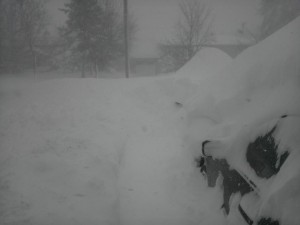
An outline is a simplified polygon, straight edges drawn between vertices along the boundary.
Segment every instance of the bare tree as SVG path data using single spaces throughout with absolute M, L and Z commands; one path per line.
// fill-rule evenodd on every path
M 0 17 L 1 21 L 1 48 L 2 52 L 1 57 L 2 65 L 6 70 L 13 71 L 24 69 L 30 67 L 36 70 L 36 66 L 37 54 L 40 50 L 38 46 L 44 36 L 46 31 L 47 19 L 44 0 L 1 0 L 1 13 Z
M 161 45 L 162 54 L 167 54 L 170 59 L 170 53 L 173 59 L 174 63 L 174 70 L 177 70 L 179 68 L 194 56 L 196 52 L 200 50 L 204 45 L 210 43 L 213 39 L 213 34 L 211 30 L 211 25 L 212 21 L 210 15 L 211 10 L 206 7 L 205 3 L 200 0 L 182 0 L 179 4 L 179 8 L 181 12 L 182 16 L 176 25 L 175 28 L 176 33 L 174 38 Z
M 45 28 L 47 24 L 47 20 L 45 6 L 45 1 L 28 0 L 26 1 L 22 0 L 21 3 L 22 10 L 21 8 L 22 15 L 21 13 L 21 26 L 23 30 L 24 40 L 27 46 L 32 59 L 32 64 L 34 72 L 36 74 L 37 60 L 38 51 L 42 51 L 38 47 L 39 42 L 45 33 Z
M 179 21 L 177 25 L 177 38 L 178 42 L 186 48 L 188 58 L 190 59 L 202 46 L 210 41 L 212 37 L 212 33 L 210 27 L 210 22 L 208 21 L 210 13 L 210 11 L 202 1 L 196 0 L 182 0 L 179 5 L 181 11 L 183 15 L 183 19 Z
M 258 43 L 260 41 L 260 37 L 258 33 L 249 29 L 247 26 L 247 25 L 244 21 L 239 28 L 237 30 L 237 34 L 249 39 L 249 42 L 255 44 L 253 43 Z

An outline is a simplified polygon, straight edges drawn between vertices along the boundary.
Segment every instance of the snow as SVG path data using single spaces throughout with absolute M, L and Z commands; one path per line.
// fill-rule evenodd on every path
M 224 52 L 216 48 L 210 48 L 206 47 L 201 49 L 200 50 L 196 55 L 181 68 L 177 71 L 177 76 L 182 77 L 188 76 L 193 77 L 195 77 L 199 79 L 207 79 L 217 73 L 220 72 L 221 69 L 232 61 L 232 58 Z
M 251 134 L 265 129 L 257 130 L 258 125 L 265 121 L 272 121 L 283 114 L 300 115 L 298 100 L 300 96 L 299 68 L 300 50 L 294 46 L 300 46 L 300 17 L 293 22 L 259 44 L 248 49 L 234 60 L 218 50 L 208 49 L 202 51 L 176 74 L 152 78 L 111 79 L 57 79 L 24 83 L 8 80 L 0 80 L 0 167 L 0 224 L 15 225 L 106 224 L 136 225 L 141 224 L 184 224 L 188 225 L 231 224 L 242 224 L 232 213 L 226 218 L 220 208 L 222 201 L 221 189 L 217 187 L 213 189 L 207 187 L 206 181 L 195 166 L 194 157 L 199 155 L 200 151 L 199 143 L 207 138 L 220 138 L 223 151 L 215 152 L 232 163 L 245 169 L 242 162 L 236 161 L 238 149 L 251 139 Z M 292 197 L 299 198 L 299 155 L 295 154 L 289 165 L 290 179 L 283 180 L 288 176 L 281 175 L 272 187 L 269 200 L 265 202 L 266 208 L 265 214 L 273 214 L 267 210 L 276 206 L 276 215 L 290 224 L 297 224 L 299 217 L 295 217 L 296 204 Z M 299 148 L 299 141 L 283 132 L 280 137 L 294 148 Z M 289 123 L 284 129 L 299 132 L 297 123 Z M 282 189 L 279 184 L 283 181 L 289 181 L 291 185 Z M 232 203 L 237 204 L 237 196 Z M 288 212 L 292 206 L 295 210 Z M 287 209 L 282 210 L 281 204 Z
M 1 158 L 8 163 L 3 172 L 8 175 L 8 180 L 2 180 L 7 188 L 3 190 L 3 201 L 1 209 L 9 212 L 2 217 L 6 224 L 137 224 L 141 217 L 149 223 L 154 219 L 159 224 L 164 224 L 169 220 L 187 221 L 187 224 L 197 224 L 199 216 L 196 209 L 202 196 L 207 194 L 196 187 L 201 184 L 201 176 L 188 158 L 181 162 L 182 149 L 179 129 L 183 122 L 174 123 L 167 118 L 179 110 L 170 99 L 166 96 L 156 80 L 148 79 L 125 80 L 63 79 L 38 82 L 19 90 L 17 95 L 14 90 L 3 90 L 2 99 L 11 96 L 9 101 L 1 106 Z M 180 186 L 186 187 L 188 181 L 193 183 L 192 194 Z M 190 177 L 186 180 L 180 173 L 187 173 Z M 182 167 L 180 171 L 172 171 L 178 166 Z M 168 193 L 170 187 L 175 189 Z M 172 219 L 173 214 L 178 216 Z M 215 204 L 217 210 L 219 204 Z
M 196 95 L 190 99 L 186 106 L 189 115 L 188 119 L 192 124 L 196 124 L 198 119 L 202 120 L 205 116 L 207 121 L 221 124 L 222 121 L 227 121 L 221 125 L 229 130 L 232 123 L 239 124 L 245 124 L 253 122 L 261 116 L 273 113 L 273 117 L 278 117 L 284 114 L 297 114 L 299 105 L 297 104 L 300 66 L 298 62 L 300 61 L 300 48 L 294 47 L 300 45 L 299 18 L 263 41 L 241 53 L 230 65 L 226 67 L 212 79 L 208 80 L 203 84 Z M 221 131 L 217 128 L 218 132 Z
M 210 90 L 210 100 L 201 93 L 195 96 L 188 108 L 188 119 L 191 126 L 190 133 L 194 134 L 196 129 L 198 135 L 194 137 L 194 146 L 198 146 L 204 140 L 215 140 L 208 146 L 208 150 L 214 157 L 226 158 L 231 166 L 245 174 L 258 185 L 262 203 L 260 210 L 261 215 L 277 219 L 283 224 L 299 224 L 299 178 L 300 172 L 299 161 L 300 107 L 299 103 L 300 95 L 300 79 L 299 73 L 300 49 L 295 46 L 300 46 L 300 17 L 273 35 L 242 53 L 231 65 L 225 68 L 222 72 L 223 77 L 217 80 L 222 82 L 218 89 L 214 87 Z M 249 175 L 253 174 L 245 158 L 245 154 L 248 144 L 258 136 L 266 133 L 279 122 L 278 131 L 276 135 L 281 151 L 288 149 L 291 154 L 279 173 L 275 178 L 268 181 Z M 203 132 L 199 125 L 205 124 L 209 123 L 208 132 Z M 289 115 L 287 120 L 280 122 L 281 115 Z M 236 217 L 229 214 L 229 218 Z
M 232 62 L 232 58 L 224 52 L 216 48 L 202 48 L 197 54 L 173 75 L 172 74 L 173 79 L 168 78 L 163 84 L 167 95 L 174 99 L 174 101 L 183 104 L 183 105 L 188 104 L 190 98 L 194 96 L 201 90 L 201 93 L 205 93 L 208 91 L 207 86 L 208 83 L 213 82 L 218 79 L 218 75 L 221 70 L 227 66 Z

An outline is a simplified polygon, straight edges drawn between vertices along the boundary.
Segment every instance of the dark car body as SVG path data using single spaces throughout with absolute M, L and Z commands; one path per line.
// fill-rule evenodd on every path
M 242 219 L 236 224 L 279 225 L 293 225 L 300 224 L 300 159 L 300 118 L 297 116 L 289 116 L 285 115 L 277 119 L 266 121 L 262 124 L 253 126 L 249 126 L 237 135 L 228 140 L 216 139 L 210 139 L 202 142 L 202 155 L 196 160 L 202 174 L 207 178 L 208 186 L 213 187 L 217 184 L 216 180 L 221 177 L 223 181 L 220 183 L 223 193 L 223 205 L 221 206 L 227 216 L 239 217 Z M 237 204 L 232 203 L 235 197 Z M 241 141 L 243 139 L 249 141 Z

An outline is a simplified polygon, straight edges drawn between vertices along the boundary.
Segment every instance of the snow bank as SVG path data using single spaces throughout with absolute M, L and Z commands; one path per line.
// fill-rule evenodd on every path
M 180 77 L 190 77 L 197 78 L 201 80 L 209 78 L 215 74 L 217 74 L 221 69 L 232 61 L 232 59 L 229 55 L 222 51 L 216 48 L 202 48 L 196 55 L 181 68 L 176 72 L 176 75 Z
M 162 79 L 160 82 L 166 93 L 169 96 L 173 99 L 173 101 L 184 105 L 188 102 L 190 98 L 194 96 L 200 89 L 207 88 L 206 84 L 211 83 L 218 79 L 219 73 L 222 69 L 227 66 L 232 62 L 232 58 L 224 52 L 216 48 L 203 48 L 189 61 L 180 69 L 174 74 L 173 74 L 164 81 Z M 202 90 L 204 94 L 206 90 Z
M 249 48 L 242 53 L 228 66 L 218 74 L 214 80 L 210 80 L 200 87 L 197 94 L 186 104 L 186 108 L 191 117 L 207 116 L 211 121 L 219 121 L 225 118 L 225 115 L 229 117 L 232 113 L 242 108 L 241 105 L 249 105 L 254 104 L 250 99 L 255 98 L 262 103 L 259 104 L 269 104 L 261 110 L 268 110 L 269 106 L 269 112 L 276 111 L 274 107 L 278 107 L 279 113 L 293 113 L 294 109 L 289 111 L 289 106 L 293 107 L 294 99 L 289 101 L 283 100 L 289 96 L 280 94 L 275 88 L 285 85 L 289 82 L 296 87 L 291 90 L 281 89 L 285 92 L 295 92 L 300 82 L 299 74 L 300 68 L 300 48 L 296 47 L 300 45 L 300 18 L 298 18 L 271 36 L 256 45 Z M 272 101 L 269 91 L 276 95 L 277 99 L 274 97 Z M 288 102 L 292 103 L 286 107 L 282 106 Z M 260 97 L 266 98 L 264 101 L 260 101 Z M 257 110 L 262 107 L 251 107 Z M 257 116 L 257 114 L 252 113 L 252 115 Z
M 263 205 L 260 214 L 267 216 L 271 216 L 284 224 L 299 224 L 298 207 L 299 197 L 299 179 L 300 171 L 299 164 L 300 144 L 297 140 L 300 133 L 300 126 L 299 122 L 300 110 L 299 100 L 300 96 L 300 18 L 298 18 L 285 27 L 260 43 L 248 49 L 239 56 L 227 67 L 221 72 L 222 76 L 213 84 L 208 92 L 200 90 L 193 100 L 188 104 L 188 121 L 190 125 L 190 132 L 193 136 L 194 146 L 198 147 L 198 155 L 200 148 L 199 144 L 205 140 L 216 140 L 209 149 L 215 157 L 226 158 L 230 165 L 248 175 L 252 173 L 245 158 L 245 153 L 248 144 L 258 136 L 267 133 L 276 123 L 283 114 L 296 118 L 284 128 L 278 127 L 279 133 L 276 137 L 283 149 L 289 149 L 289 151 L 294 152 L 286 163 L 282 173 L 275 179 L 268 182 L 250 177 L 261 189 Z M 239 224 L 240 222 L 230 221 L 230 224 Z M 229 219 L 234 217 L 230 214 Z

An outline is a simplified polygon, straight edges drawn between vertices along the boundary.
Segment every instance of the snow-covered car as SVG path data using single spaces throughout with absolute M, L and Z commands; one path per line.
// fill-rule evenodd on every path
M 235 136 L 228 139 L 206 140 L 202 143 L 202 154 L 197 160 L 198 165 L 203 175 L 207 178 L 208 186 L 213 187 L 220 183 L 223 193 L 223 203 L 222 207 L 226 215 L 241 220 L 237 224 L 270 225 L 295 225 L 300 224 L 300 117 L 283 115 L 279 118 L 269 120 L 264 123 L 253 126 L 249 125 Z M 216 181 L 221 177 L 221 182 Z

